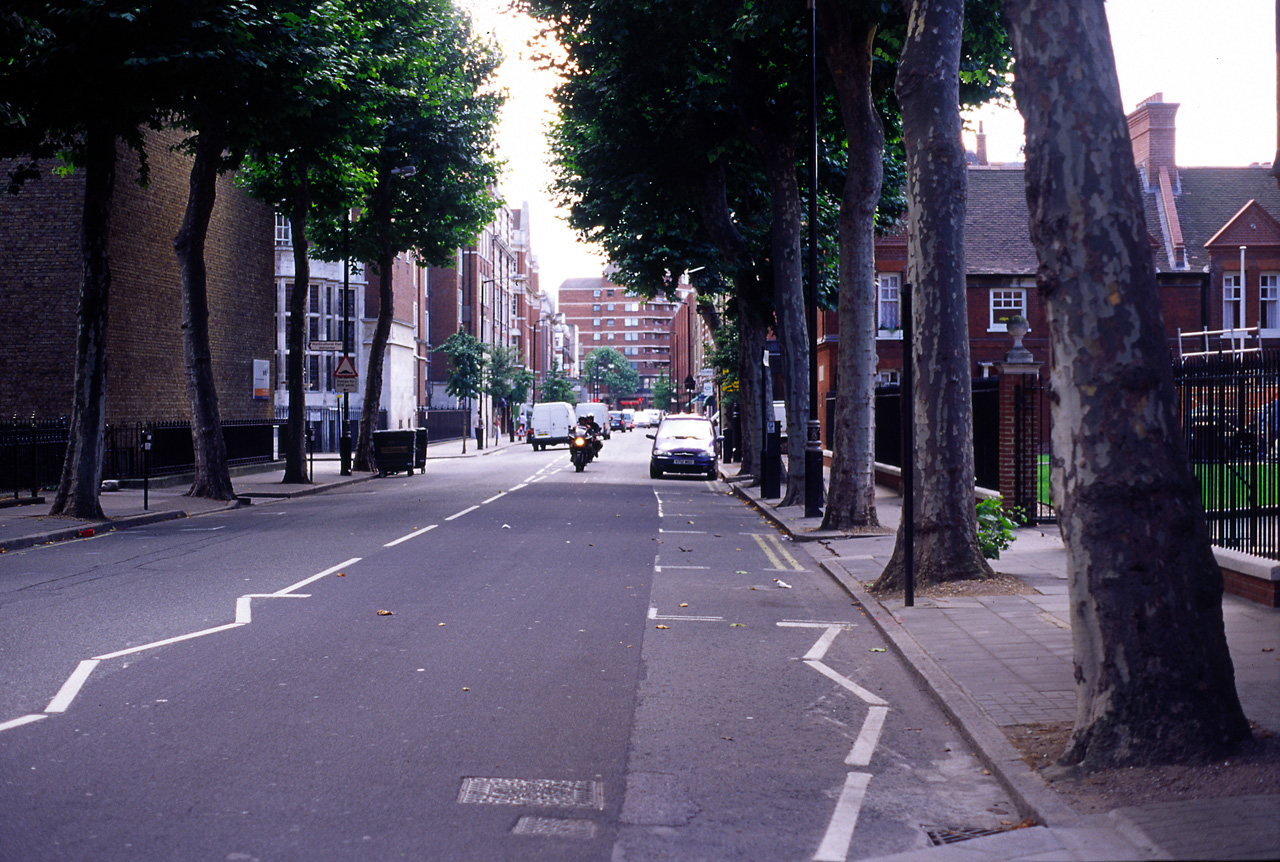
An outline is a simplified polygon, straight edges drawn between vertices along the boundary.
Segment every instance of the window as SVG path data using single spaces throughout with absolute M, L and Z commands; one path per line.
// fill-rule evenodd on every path
M 613 297 L 614 295 L 614 289 L 610 289 L 606 292 L 608 297 Z
M 310 391 L 321 391 L 320 380 L 321 380 L 320 363 L 320 356 L 317 354 L 311 354 L 307 356 L 307 365 L 306 363 L 307 374 L 306 389 Z
M 882 274 L 878 276 L 878 328 L 880 337 L 900 338 L 901 321 L 900 312 L 900 274 Z
M 1026 290 L 1022 288 L 1014 289 L 992 289 L 990 293 L 989 305 L 990 313 L 988 332 L 1002 332 L 1007 331 L 1007 322 L 1010 317 L 1017 316 L 1026 317 Z
M 624 340 L 629 341 L 635 341 L 639 340 L 639 333 L 631 332 L 625 332 L 624 335 Z
M 1260 288 L 1260 314 L 1259 325 L 1261 329 L 1280 329 L 1280 275 L 1263 273 L 1261 277 Z
M 593 326 L 598 327 L 601 325 L 601 318 L 593 318 L 592 323 Z
M 601 339 L 601 334 L 597 332 L 592 334 L 592 340 L 595 341 L 600 341 Z
M 601 295 L 601 290 L 597 289 L 593 290 L 593 297 L 598 299 Z
M 624 310 L 630 312 L 635 312 L 639 310 L 639 303 L 626 303 Z
M 607 340 L 612 341 L 614 340 L 614 333 L 610 332 L 611 333 L 607 333 Z
M 291 225 L 289 219 L 282 214 L 278 213 L 275 216 L 275 245 L 280 246 L 288 246 L 292 245 L 291 232 Z
M 1224 274 L 1223 281 L 1223 294 L 1222 329 L 1227 330 L 1243 327 L 1244 323 L 1243 306 L 1243 294 L 1240 273 Z
M 626 326 L 633 327 L 639 325 L 639 318 L 625 318 L 624 323 Z
M 592 309 L 592 311 L 597 313 L 601 311 L 601 305 L 599 304 L 593 304 Z
M 876 386 L 897 385 L 900 383 L 900 370 L 890 370 L 880 371 L 876 373 Z
M 611 312 L 615 310 L 615 303 L 608 303 L 607 306 L 607 310 Z
M 638 348 L 632 347 L 625 347 L 624 350 L 624 354 L 628 356 L 633 356 L 638 355 Z
M 606 321 L 606 325 L 610 327 L 615 326 L 615 318 L 608 318 Z

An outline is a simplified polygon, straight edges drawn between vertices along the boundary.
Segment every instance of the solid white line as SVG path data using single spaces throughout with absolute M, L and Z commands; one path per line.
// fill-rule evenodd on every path
M 388 548 L 393 547 L 432 530 L 438 527 L 437 523 L 415 531 L 383 545 L 384 548 Z
M 487 504 L 497 500 L 506 495 L 509 492 L 503 491 L 481 502 L 481 506 Z
M 513 492 L 527 487 L 527 483 L 521 483 L 516 485 L 509 489 L 509 491 Z
M 242 625 L 246 625 L 252 623 L 251 606 L 252 598 L 248 595 L 237 597 L 236 606 L 235 623 Z
M 473 505 L 473 506 L 458 512 L 444 519 L 446 522 L 454 520 L 479 508 L 479 505 Z
M 846 862 L 849 847 L 869 782 L 872 776 L 866 773 L 848 773 L 842 791 L 822 842 L 814 858 L 815 862 Z
M 803 658 L 807 661 L 820 661 L 825 655 L 834 639 L 842 629 L 834 627 L 829 627 Z
M 857 627 L 856 623 L 844 621 L 816 621 L 794 620 L 784 620 L 776 623 L 777 626 L 784 627 L 813 628 L 828 628 L 833 626 L 840 627 L 844 629 L 851 629 Z
M 867 717 L 859 734 L 849 754 L 845 760 L 845 764 L 851 766 L 868 766 L 884 725 L 888 711 L 888 707 L 873 706 L 869 709 Z
M 659 528 L 659 533 L 670 534 L 706 534 L 707 531 L 669 530 Z
M 304 586 L 359 562 L 361 558 L 352 558 L 350 559 L 276 592 L 272 596 L 284 596 Z
M 878 706 L 888 706 L 887 702 L 848 679 L 819 661 L 806 661 L 805 663 L 854 694 L 868 704 Z
M 547 477 L 544 475 L 541 475 L 530 478 L 528 481 L 528 484 L 532 484 Z
M 706 570 L 710 567 L 704 566 L 672 566 L 654 565 L 655 572 L 661 572 L 665 570 Z
M 107 660 L 125 656 L 167 645 L 201 637 L 240 627 L 244 624 L 235 622 L 158 641 L 93 657 L 97 660 Z
M 96 658 L 87 660 L 82 660 L 45 709 L 45 713 L 60 713 L 65 712 L 99 662 Z
M 45 714 L 31 714 L 23 717 L 10 720 L 0 724 L 0 732 L 42 720 L 49 716 Z

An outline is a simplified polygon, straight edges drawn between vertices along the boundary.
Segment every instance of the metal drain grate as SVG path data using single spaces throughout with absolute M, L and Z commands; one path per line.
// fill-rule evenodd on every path
M 589 820 L 548 818 L 525 815 L 519 818 L 512 831 L 514 835 L 579 839 L 592 839 L 596 837 L 597 824 Z
M 1000 834 L 1018 828 L 1014 826 L 1006 826 L 990 828 L 955 829 L 939 827 L 928 826 L 922 827 L 934 847 L 957 843 L 967 840 Z
M 603 783 L 596 781 L 468 777 L 463 779 L 458 798 L 458 803 L 471 804 L 501 804 L 604 809 Z

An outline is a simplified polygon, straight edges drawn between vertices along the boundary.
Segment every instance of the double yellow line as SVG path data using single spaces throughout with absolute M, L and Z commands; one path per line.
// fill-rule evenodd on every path
M 780 538 L 775 534 L 750 534 L 770 561 L 775 570 L 805 571 L 804 566 L 795 559 L 785 547 Z M 784 564 L 784 560 L 788 565 Z

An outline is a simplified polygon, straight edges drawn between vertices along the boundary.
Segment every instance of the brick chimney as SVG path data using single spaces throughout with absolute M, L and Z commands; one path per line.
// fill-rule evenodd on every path
M 979 121 L 976 137 L 976 156 L 978 165 L 988 165 L 987 143 L 982 121 Z
M 1139 103 L 1136 109 L 1127 117 L 1135 161 L 1141 172 L 1147 186 L 1157 184 L 1161 168 L 1167 169 L 1169 176 L 1175 176 L 1176 164 L 1175 140 L 1176 136 L 1175 117 L 1179 104 L 1163 102 L 1163 93 L 1157 93 Z

